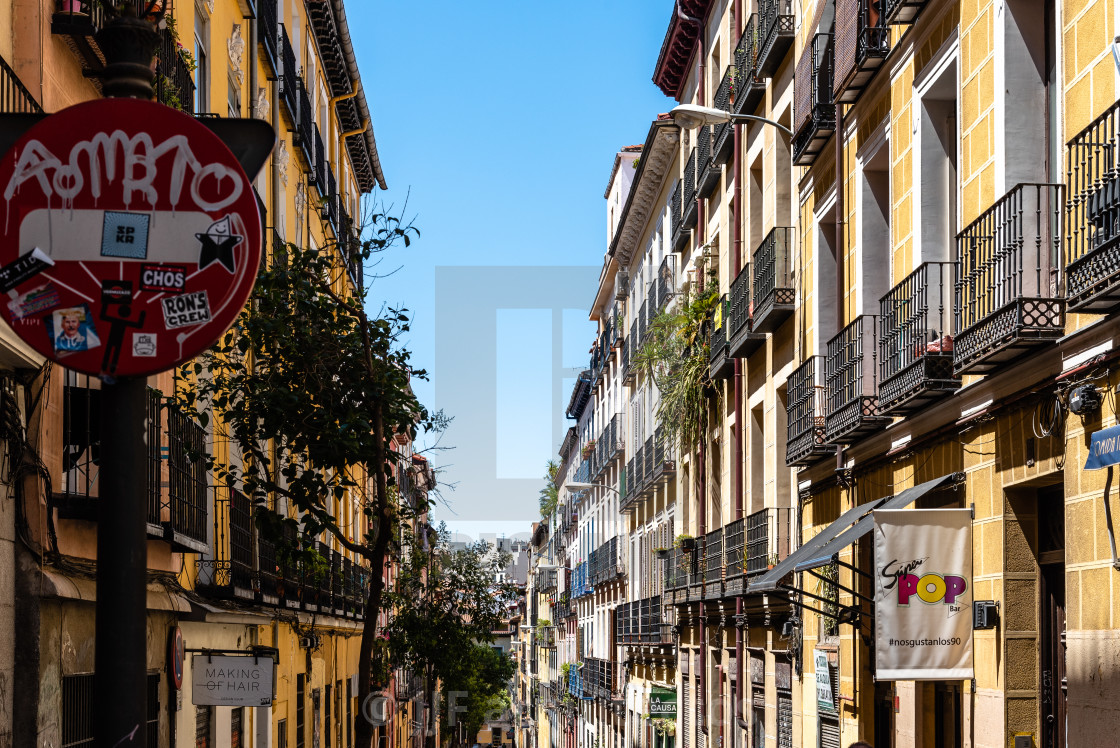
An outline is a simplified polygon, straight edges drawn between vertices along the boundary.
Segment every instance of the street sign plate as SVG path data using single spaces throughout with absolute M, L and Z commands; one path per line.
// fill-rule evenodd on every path
M 261 261 L 261 220 L 251 182 L 230 150 L 211 130 L 184 113 L 156 103 L 129 99 L 105 99 L 82 103 L 45 118 L 27 130 L 0 162 L 0 188 L 4 202 L 0 226 L 0 289 L 0 313 L 22 339 L 45 356 L 73 370 L 108 377 L 140 376 L 168 370 L 206 350 L 233 322 L 249 297 Z

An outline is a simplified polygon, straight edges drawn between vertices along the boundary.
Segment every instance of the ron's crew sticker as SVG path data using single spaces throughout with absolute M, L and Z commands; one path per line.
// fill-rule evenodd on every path
M 167 329 L 173 329 L 206 323 L 211 320 L 211 312 L 207 297 L 206 290 L 179 295 L 166 297 L 161 300 L 165 323 Z

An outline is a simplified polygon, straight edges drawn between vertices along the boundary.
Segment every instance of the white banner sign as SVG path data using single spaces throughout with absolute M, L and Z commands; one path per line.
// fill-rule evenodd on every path
M 972 527 L 970 509 L 875 510 L 875 574 L 876 680 L 960 680 L 973 678 L 972 625 Z
M 274 660 L 268 656 L 232 656 L 197 654 L 192 657 L 192 700 L 195 705 L 230 706 L 268 706 L 272 704 L 274 680 Z
M 814 660 L 815 678 L 818 709 L 830 711 L 835 711 L 835 702 L 828 660 L 828 654 L 826 650 L 814 649 Z

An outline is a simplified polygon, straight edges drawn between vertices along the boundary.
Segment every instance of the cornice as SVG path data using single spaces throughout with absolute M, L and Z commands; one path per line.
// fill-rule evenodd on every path
M 628 198 L 608 253 L 623 269 L 629 266 L 654 209 L 659 195 L 667 177 L 669 168 L 677 157 L 680 134 L 679 128 L 670 120 L 659 119 L 653 122 Z

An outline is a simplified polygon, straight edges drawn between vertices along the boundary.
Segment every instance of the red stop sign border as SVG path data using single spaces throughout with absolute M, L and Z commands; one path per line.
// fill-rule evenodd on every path
M 162 104 L 130 99 L 102 99 L 79 104 L 47 117 L 28 130 L 0 161 L 0 313 L 21 339 L 43 355 L 69 369 L 106 378 L 141 376 L 167 371 L 205 351 L 232 325 L 251 293 L 261 259 L 261 220 L 252 183 L 231 151 L 213 132 L 190 116 Z

